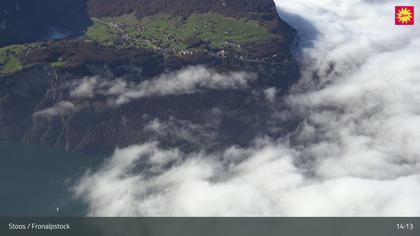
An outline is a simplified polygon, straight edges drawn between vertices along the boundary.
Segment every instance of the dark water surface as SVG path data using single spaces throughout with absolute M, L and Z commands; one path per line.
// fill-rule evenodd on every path
M 46 30 L 46 34 L 43 40 L 56 40 L 63 39 L 69 36 L 75 32 L 73 32 L 67 29 L 53 26 L 49 26 Z
M 89 156 L 67 152 L 62 150 L 19 143 L 18 142 L 0 141 L 0 216 L 79 216 L 84 215 L 86 208 L 80 201 L 73 198 L 69 189 L 80 176 L 84 174 L 87 169 L 97 167 L 103 159 L 103 157 L 95 156 Z

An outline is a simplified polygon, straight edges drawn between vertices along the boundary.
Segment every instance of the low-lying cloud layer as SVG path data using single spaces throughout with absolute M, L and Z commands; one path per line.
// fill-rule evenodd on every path
M 219 154 L 209 155 L 202 153 L 185 154 L 175 150 L 160 150 L 155 143 L 149 143 L 116 151 L 111 159 L 97 172 L 86 175 L 74 189 L 76 195 L 90 203 L 89 216 L 137 216 L 141 215 L 154 216 L 262 216 L 271 216 L 286 215 L 290 216 L 313 215 L 416 215 L 420 210 L 420 205 L 416 194 L 420 191 L 419 179 L 420 175 L 403 176 L 389 175 L 389 180 L 384 180 L 346 176 L 332 178 L 327 174 L 314 177 L 306 174 L 304 169 L 294 163 L 299 154 L 280 144 L 275 147 L 271 142 L 261 141 L 255 147 L 246 149 L 231 148 Z M 370 170 L 363 172 L 369 175 Z
M 62 116 L 70 114 L 80 109 L 79 108 L 71 102 L 67 101 L 61 101 L 59 102 L 53 106 L 40 111 L 35 112 L 33 115 L 36 116 L 45 117 Z
M 233 148 L 214 153 L 183 153 L 177 150 L 162 150 L 153 142 L 116 151 L 98 172 L 86 174 L 74 188 L 75 194 L 89 204 L 89 215 L 102 216 L 173 215 L 213 215 L 340 216 L 420 216 L 420 123 L 420 31 L 415 27 L 394 27 L 394 5 L 419 5 L 419 1 L 329 0 L 312 1 L 304 0 L 281 0 L 277 1 L 281 13 L 301 34 L 301 50 L 297 52 L 303 65 L 302 78 L 288 98 L 290 107 L 303 122 L 297 130 L 287 138 L 279 140 L 257 140 L 254 146 L 246 148 Z M 272 91 L 267 91 L 267 97 L 271 97 Z
M 143 98 L 190 94 L 200 92 L 207 90 L 237 90 L 246 89 L 251 83 L 257 79 L 256 74 L 238 71 L 234 71 L 226 73 L 219 73 L 212 69 L 207 68 L 203 66 L 190 66 L 183 69 L 173 72 L 163 74 L 158 77 L 140 82 L 129 81 L 123 78 L 113 80 L 102 78 L 98 76 L 88 77 L 71 81 L 65 85 L 62 89 L 70 91 L 69 97 L 69 101 L 59 101 L 53 106 L 34 113 L 34 116 L 49 117 L 67 115 L 79 110 L 84 107 L 77 101 L 82 101 L 87 99 L 100 97 L 105 98 L 108 105 L 116 107 L 126 104 L 134 100 Z
M 243 89 L 247 87 L 249 83 L 256 79 L 256 75 L 244 72 L 233 72 L 222 74 L 216 72 L 203 66 L 191 66 L 175 72 L 164 74 L 157 78 L 150 80 L 146 80 L 140 83 L 132 82 L 126 80 L 120 79 L 114 81 L 106 80 L 102 80 L 97 77 L 85 78 L 72 84 L 74 88 L 71 93 L 71 97 L 79 98 L 92 97 L 96 95 L 110 96 L 110 103 L 117 106 L 130 102 L 131 100 L 149 97 L 186 94 L 190 94 L 204 90 L 215 89 L 219 90 L 232 89 Z

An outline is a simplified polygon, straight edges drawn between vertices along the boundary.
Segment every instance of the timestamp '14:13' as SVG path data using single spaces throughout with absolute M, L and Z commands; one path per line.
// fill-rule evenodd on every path
M 413 223 L 397 223 L 396 225 L 398 230 L 414 230 L 414 228 L 415 228 Z

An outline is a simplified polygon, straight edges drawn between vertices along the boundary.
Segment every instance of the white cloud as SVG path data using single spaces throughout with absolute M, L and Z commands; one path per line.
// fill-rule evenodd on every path
M 145 135 L 153 136 L 158 138 L 158 140 L 162 141 L 162 139 L 181 140 L 185 141 L 193 145 L 197 145 L 202 146 L 214 142 L 215 139 L 217 139 L 217 134 L 213 127 L 219 125 L 219 119 L 213 115 L 219 111 L 213 111 L 210 113 L 208 113 L 208 117 L 212 116 L 205 124 L 201 123 L 195 123 L 191 121 L 187 120 L 183 120 L 172 117 L 164 121 L 158 119 L 154 119 L 147 123 L 143 128 Z
M 420 210 L 420 203 L 417 198 L 420 193 L 420 175 L 401 177 L 394 175 L 392 180 L 379 180 L 348 176 L 336 178 L 317 179 L 306 175 L 303 169 L 293 163 L 298 154 L 283 145 L 274 146 L 268 142 L 249 149 L 231 148 L 217 155 L 208 155 L 201 153 L 184 154 L 176 150 L 161 150 L 153 142 L 116 151 L 113 156 L 98 172 L 87 174 L 74 189 L 76 196 L 84 198 L 89 204 L 89 216 L 137 216 L 141 215 L 154 216 L 271 216 L 286 215 L 290 216 L 323 215 L 347 216 L 362 215 L 368 216 L 383 215 L 416 215 Z
M 117 151 L 108 163 L 95 173 L 87 174 L 75 188 L 75 192 L 90 205 L 89 214 L 102 216 L 163 215 L 212 215 L 329 216 L 420 216 L 420 148 L 420 55 L 420 32 L 416 26 L 406 27 L 394 26 L 394 5 L 419 5 L 419 1 L 325 0 L 314 1 L 302 0 L 280 0 L 276 1 L 282 12 L 294 13 L 284 15 L 289 22 L 301 32 L 301 46 L 302 78 L 288 98 L 289 105 L 304 121 L 289 140 L 263 141 L 252 147 L 242 149 L 234 147 L 214 154 L 194 153 L 185 154 L 175 150 L 162 150 L 150 144 L 135 146 L 123 151 Z M 144 159 L 151 159 L 158 154 L 162 160 L 169 153 L 177 153 L 167 159 L 173 164 L 165 167 L 159 164 L 145 164 L 142 171 L 133 171 L 132 167 Z M 313 38 L 313 32 L 305 21 L 312 25 L 319 33 Z
M 219 73 L 212 69 L 207 68 L 203 66 L 190 66 L 177 71 L 163 74 L 157 77 L 139 82 L 129 81 L 121 78 L 113 80 L 108 79 L 104 79 L 98 76 L 87 77 L 80 79 L 70 81 L 64 87 L 64 89 L 69 89 L 69 101 L 59 101 L 53 106 L 34 113 L 35 116 L 51 117 L 56 116 L 67 115 L 80 110 L 81 106 L 79 104 L 87 99 L 93 98 L 104 97 L 109 105 L 114 106 L 119 106 L 128 103 L 133 100 L 150 97 L 189 94 L 199 92 L 206 90 L 215 90 L 246 89 L 251 82 L 256 80 L 257 76 L 252 73 L 233 71 L 225 73 Z
M 190 66 L 175 72 L 167 73 L 163 74 L 156 78 L 143 81 L 138 83 L 122 79 L 112 80 L 107 80 L 96 77 L 85 78 L 79 81 L 72 82 L 70 86 L 74 88 L 70 95 L 76 98 L 81 98 L 92 97 L 96 95 L 104 95 L 108 97 L 111 104 L 118 106 L 129 102 L 132 100 L 148 97 L 187 94 L 208 90 L 245 89 L 249 83 L 256 79 L 256 75 L 251 73 L 241 72 L 229 72 L 224 74 L 218 73 L 214 69 L 209 69 L 203 66 Z
M 278 91 L 277 88 L 273 87 L 269 88 L 264 90 L 264 94 L 267 100 L 271 102 L 274 102 L 277 96 Z
M 98 81 L 99 77 L 95 76 L 93 77 L 89 77 L 81 79 L 83 80 L 73 81 L 71 83 L 71 87 L 74 89 L 70 92 L 70 96 L 76 98 L 89 98 L 94 96 L 95 94 L 95 89 L 98 83 Z
M 316 127 L 316 140 L 306 140 L 311 143 L 303 147 L 306 154 L 314 158 L 319 165 L 316 171 L 320 174 L 332 177 L 357 176 L 369 178 L 386 179 L 407 175 L 419 169 L 420 153 L 416 147 L 420 140 L 420 99 L 420 54 L 420 32 L 414 27 L 396 27 L 393 22 L 395 1 L 374 2 L 357 0 L 343 1 L 325 1 L 295 1 L 290 4 L 286 1 L 278 1 L 279 6 L 284 10 L 297 13 L 310 22 L 319 30 L 318 38 L 309 47 L 303 48 L 305 69 L 302 84 L 297 86 L 296 93 L 289 98 L 291 107 L 300 112 L 310 126 Z M 318 71 L 321 81 L 308 89 L 308 82 L 313 76 L 314 71 Z M 335 66 L 331 73 L 330 66 L 332 62 Z M 410 4 L 406 1 L 397 4 Z
M 60 101 L 52 107 L 47 108 L 43 110 L 35 112 L 34 115 L 34 116 L 43 117 L 48 117 L 59 116 L 68 115 L 78 110 L 79 110 L 79 108 L 71 102 L 67 101 Z

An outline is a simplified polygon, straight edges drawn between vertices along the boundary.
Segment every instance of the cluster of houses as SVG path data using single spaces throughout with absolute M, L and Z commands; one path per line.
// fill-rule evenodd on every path
M 185 56 L 198 54 L 203 52 L 203 49 L 198 49 L 194 48 L 190 49 L 184 49 L 180 50 L 173 47 L 162 47 L 160 44 L 162 43 L 152 39 L 138 38 L 124 32 L 135 30 L 139 32 L 145 32 L 146 28 L 140 24 L 118 24 L 113 22 L 108 24 L 118 31 L 118 40 L 117 45 L 134 46 L 139 40 L 143 40 L 154 46 L 155 50 L 159 51 L 160 53 L 177 55 L 181 56 Z M 242 46 L 233 42 L 225 41 L 224 44 L 226 47 L 225 49 L 217 50 L 212 50 L 210 49 L 206 51 L 214 56 L 226 58 L 234 58 L 240 60 L 254 62 L 270 62 L 278 56 L 276 54 L 269 56 L 265 58 L 254 58 L 250 56 L 239 53 L 238 50 L 233 50 L 234 48 L 238 49 Z M 171 35 L 167 33 L 163 32 L 163 34 L 169 42 L 175 42 L 175 36 Z M 155 28 L 154 33 L 159 33 Z

